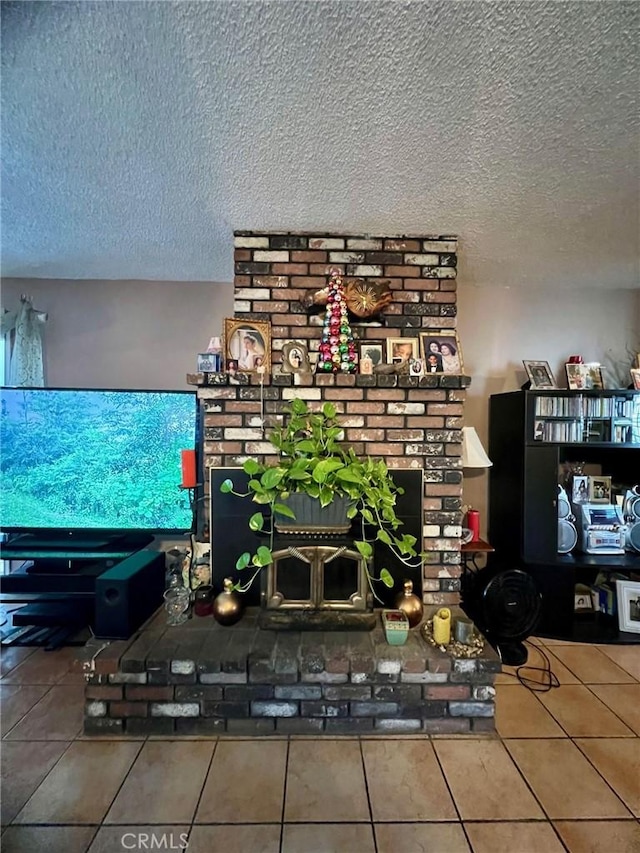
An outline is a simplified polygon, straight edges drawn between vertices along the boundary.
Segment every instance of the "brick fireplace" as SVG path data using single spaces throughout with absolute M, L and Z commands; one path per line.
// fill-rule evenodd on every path
M 307 344 L 312 357 L 318 352 L 323 316 L 303 305 L 304 297 L 326 286 L 331 269 L 372 283 L 387 282 L 394 300 L 381 314 L 381 323 L 351 323 L 360 340 L 384 340 L 390 337 L 416 337 L 421 330 L 455 328 L 457 240 L 451 236 L 376 237 L 361 235 L 240 231 L 235 233 L 235 320 L 268 320 L 272 331 L 272 374 L 264 377 L 262 387 L 254 374 L 250 385 L 203 385 L 207 374 L 190 377 L 199 386 L 198 393 L 203 420 L 202 477 L 205 492 L 198 519 L 198 539 L 207 541 L 211 502 L 217 498 L 209 494 L 209 468 L 240 467 L 249 456 L 271 462 L 273 449 L 264 435 L 294 397 L 304 400 L 312 407 L 329 400 L 338 408 L 347 439 L 357 453 L 383 457 L 389 468 L 424 471 L 421 536 L 428 555 L 418 584 L 425 604 L 455 604 L 459 602 L 462 470 L 460 460 L 465 390 L 471 380 L 466 376 L 435 374 L 424 376 L 315 374 L 309 377 L 279 373 L 284 344 L 295 339 Z M 215 583 L 229 572 L 229 564 L 219 567 L 212 565 Z
M 448 236 L 374 237 L 361 235 L 237 232 L 235 236 L 235 320 L 269 320 L 272 332 L 272 372 L 262 377 L 252 374 L 249 384 L 229 384 L 226 375 L 192 374 L 188 380 L 197 386 L 202 428 L 200 453 L 202 493 L 198 502 L 197 540 L 211 544 L 213 582 L 218 592 L 225 576 L 237 577 L 234 560 L 246 546 L 246 518 L 235 517 L 218 489 L 226 468 L 240 468 L 248 457 L 275 462 L 274 449 L 266 437 L 293 398 L 305 400 L 313 409 L 328 401 L 336 406 L 348 440 L 357 453 L 382 457 L 406 490 L 398 516 L 411 526 L 427 555 L 413 588 L 422 595 L 427 619 L 439 605 L 447 604 L 459 615 L 462 474 L 460 457 L 465 393 L 470 378 L 460 375 L 280 374 L 283 346 L 294 339 L 306 343 L 312 356 L 318 352 L 323 318 L 303 305 L 305 296 L 326 286 L 331 269 L 372 282 L 387 281 L 394 297 L 379 323 L 351 324 L 355 334 L 364 341 L 416 336 L 422 330 L 456 327 L 456 239 Z M 493 730 L 494 679 L 501 663 L 490 645 L 475 659 L 455 658 L 425 642 L 414 628 L 405 647 L 388 646 L 378 618 L 373 631 L 262 630 L 257 607 L 250 607 L 242 620 L 229 629 L 208 618 L 194 618 L 178 628 L 167 628 L 163 610 L 132 642 L 115 645 L 87 671 L 85 732 L 122 731 L 137 734 L 267 734 L 458 733 Z M 391 572 L 396 582 L 390 601 L 401 589 L 406 572 L 402 566 Z M 259 603 L 259 583 L 255 583 L 247 604 Z

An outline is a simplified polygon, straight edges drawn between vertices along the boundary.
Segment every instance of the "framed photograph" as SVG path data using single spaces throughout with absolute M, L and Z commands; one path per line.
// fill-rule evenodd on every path
M 204 373 L 215 372 L 215 361 L 211 353 L 199 353 L 197 356 L 197 371 Z
M 620 580 L 616 578 L 616 590 L 619 630 L 634 633 L 640 633 L 640 582 Z
M 419 333 L 421 356 L 424 362 L 425 373 L 438 373 L 461 374 L 463 370 L 463 361 L 461 348 L 456 330 L 452 329 L 431 329 Z
M 421 357 L 416 359 L 411 359 L 410 362 L 409 375 L 419 377 L 424 375 L 424 363 Z
M 581 390 L 604 389 L 604 384 L 603 369 L 599 363 L 587 363 L 581 364 L 567 363 L 565 366 L 567 376 L 568 388 L 572 390 Z
M 307 344 L 297 341 L 292 341 L 284 344 L 282 354 L 282 362 L 281 373 L 311 373 L 311 368 Z
M 531 388 L 536 389 L 556 389 L 557 385 L 549 364 L 547 361 L 537 361 L 523 360 L 523 364 L 525 368 L 528 378 L 531 383 Z
M 611 476 L 599 475 L 594 476 L 589 476 L 589 503 L 594 503 L 611 504 Z
M 640 390 L 640 368 L 632 368 L 630 371 L 633 387 L 636 390 Z
M 572 502 L 578 504 L 587 503 L 589 499 L 589 477 L 585 475 L 573 475 L 572 482 L 572 494 L 571 498 Z
M 368 341 L 358 341 L 357 348 L 358 348 L 359 366 L 360 373 L 372 373 L 374 368 L 378 365 L 386 363 L 384 355 L 385 349 L 384 341 L 366 340 Z M 371 361 L 371 371 L 369 367 L 368 361 Z
M 399 364 L 419 357 L 419 342 L 418 338 L 400 337 L 387 339 L 387 363 Z
M 271 327 L 268 322 L 239 320 L 226 318 L 224 322 L 224 341 L 225 363 L 228 364 L 228 360 L 238 360 L 238 371 L 242 373 L 256 373 L 259 367 L 264 367 L 267 373 L 271 370 Z

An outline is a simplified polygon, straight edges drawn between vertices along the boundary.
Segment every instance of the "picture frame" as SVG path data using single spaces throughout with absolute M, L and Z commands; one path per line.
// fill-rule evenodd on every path
M 462 351 L 456 329 L 429 329 L 420 332 L 419 335 L 421 356 L 424 362 L 424 373 L 435 373 L 462 374 L 464 369 Z
M 548 362 L 544 361 L 523 360 L 523 364 L 532 389 L 556 389 L 557 385 L 550 366 Z
M 594 475 L 588 477 L 589 483 L 589 503 L 598 503 L 607 504 L 611 503 L 611 486 L 612 480 L 611 476 L 603 475 Z
M 640 633 L 640 582 L 628 580 L 616 579 L 616 592 L 619 630 L 624 632 L 635 633 Z
M 206 353 L 197 353 L 197 372 L 204 373 L 211 373 L 216 372 L 215 367 L 215 361 L 211 353 L 207 352 Z
M 407 337 L 394 337 L 387 339 L 387 363 L 394 364 L 399 364 L 419 357 L 419 339 Z
M 410 360 L 409 375 L 412 376 L 420 377 L 424 375 L 424 362 L 422 358 L 419 358 Z
M 571 501 L 575 504 L 581 504 L 589 502 L 589 477 L 586 475 L 573 475 L 572 480 L 572 490 Z
M 363 360 L 370 359 L 372 363 L 372 371 L 377 366 L 385 363 L 385 343 L 381 340 L 362 340 L 357 342 L 359 369 L 360 373 L 366 373 L 363 369 Z
M 224 342 L 225 364 L 230 360 L 238 360 L 238 371 L 242 373 L 257 373 L 259 368 L 263 368 L 262 372 L 271 372 L 271 326 L 268 321 L 240 320 L 225 318 L 224 323 Z
M 631 368 L 630 371 L 632 383 L 634 390 L 640 390 L 640 368 Z
M 605 386 L 602 366 L 598 363 L 584 363 L 580 364 L 570 363 L 566 363 L 565 367 L 567 378 L 568 388 L 571 390 L 602 390 Z
M 307 344 L 300 341 L 291 341 L 283 344 L 281 372 L 284 374 L 294 374 L 311 373 L 311 368 Z

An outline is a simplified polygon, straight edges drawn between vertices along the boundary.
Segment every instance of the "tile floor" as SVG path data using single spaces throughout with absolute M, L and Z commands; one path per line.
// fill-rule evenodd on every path
M 186 850 L 190 853 L 410 853 L 459 853 L 535 853 L 567 850 L 576 853 L 640 853 L 640 646 L 588 646 L 532 639 L 528 665 L 539 665 L 545 652 L 561 685 L 549 692 L 532 692 L 517 680 L 509 667 L 497 679 L 497 735 L 479 736 L 243 739 L 85 738 L 82 734 L 82 675 L 73 667 L 74 650 L 12 649 L 1 656 L 2 853 L 117 853 L 127 850 Z M 539 684 L 543 676 L 533 669 L 520 672 Z

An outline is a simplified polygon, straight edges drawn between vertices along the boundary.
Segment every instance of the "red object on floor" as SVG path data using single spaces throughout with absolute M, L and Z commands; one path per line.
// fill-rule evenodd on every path
M 193 488 L 197 485 L 196 472 L 196 454 L 195 450 L 182 450 L 181 453 L 182 475 L 182 487 L 187 488 Z

